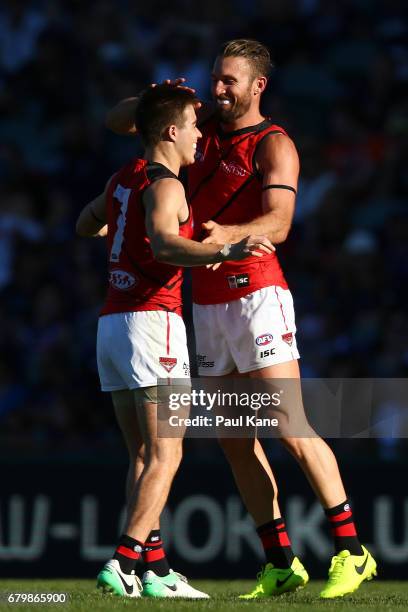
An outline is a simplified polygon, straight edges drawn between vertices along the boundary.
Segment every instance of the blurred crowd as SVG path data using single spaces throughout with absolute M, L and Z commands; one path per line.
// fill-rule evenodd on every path
M 294 296 L 303 376 L 314 377 L 406 377 L 408 370 L 408 300 L 403 288 L 408 284 L 408 59 L 406 5 L 404 0 L 213 0 L 200 3 L 183 0 L 153 0 L 141 3 L 128 0 L 3 0 L 0 13 L 0 448 L 58 448 L 68 451 L 103 446 L 117 439 L 108 397 L 99 392 L 95 358 L 96 321 L 105 289 L 105 248 L 103 240 L 77 239 L 73 228 L 80 208 L 102 191 L 111 174 L 141 149 L 137 139 L 116 137 L 104 127 L 105 112 L 123 97 L 134 95 L 151 82 L 184 75 L 204 100 L 209 98 L 209 70 L 222 40 L 249 36 L 268 44 L 276 67 L 264 98 L 263 112 L 288 131 L 298 147 L 302 165 L 296 216 L 290 237 L 278 252 Z M 397 441 L 377 446 L 392 458 L 399 453 Z

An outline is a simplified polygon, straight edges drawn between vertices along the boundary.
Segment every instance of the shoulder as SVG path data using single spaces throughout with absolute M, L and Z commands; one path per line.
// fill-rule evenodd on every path
M 167 167 L 159 163 L 152 162 L 146 164 L 145 169 L 146 176 L 150 183 L 154 183 L 161 180 L 169 178 L 177 181 L 179 180 L 177 176 Z
M 283 132 L 271 132 L 265 135 L 256 151 L 255 162 L 259 171 L 264 171 L 283 163 L 298 164 L 299 160 L 298 154 L 294 142 L 288 135 Z
M 185 192 L 184 187 L 178 178 L 174 175 L 170 176 L 162 176 L 159 181 L 158 178 L 148 186 L 143 195 L 143 200 L 145 204 L 152 206 L 163 205 L 171 202 L 180 203 L 180 200 L 185 200 Z

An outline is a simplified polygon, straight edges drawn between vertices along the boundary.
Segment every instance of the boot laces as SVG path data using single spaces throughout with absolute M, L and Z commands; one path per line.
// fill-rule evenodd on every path
M 330 582 L 335 581 L 340 577 L 341 577 L 347 557 L 343 557 L 335 556 L 333 559 L 332 565 L 330 569 L 329 576 Z

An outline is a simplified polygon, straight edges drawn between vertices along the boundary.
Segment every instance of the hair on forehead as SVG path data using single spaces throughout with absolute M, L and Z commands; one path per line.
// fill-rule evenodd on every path
M 266 46 L 256 40 L 248 39 L 236 39 L 227 42 L 222 45 L 219 54 L 220 57 L 241 57 L 246 59 L 250 65 L 254 78 L 260 76 L 268 77 L 270 74 L 273 67 L 271 60 L 269 51 Z

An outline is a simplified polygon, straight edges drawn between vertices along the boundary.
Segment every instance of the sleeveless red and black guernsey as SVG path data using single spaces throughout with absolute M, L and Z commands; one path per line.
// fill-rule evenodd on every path
M 134 159 L 115 174 L 109 184 L 107 195 L 107 210 L 108 232 L 107 238 L 109 285 L 101 316 L 114 313 L 154 310 L 161 310 L 181 313 L 182 300 L 181 291 L 183 272 L 182 268 L 158 262 L 154 258 L 145 226 L 145 211 L 143 203 L 143 194 L 152 183 L 163 178 L 171 178 L 178 180 L 177 176 L 160 163 L 151 163 L 141 159 Z M 192 237 L 192 219 L 190 210 L 185 222 L 180 224 L 179 235 L 188 238 Z
M 275 134 L 286 134 L 285 130 L 267 120 L 257 125 L 226 133 L 222 131 L 218 121 L 213 118 L 200 125 L 202 136 L 197 145 L 196 162 L 188 168 L 190 202 L 194 216 L 195 240 L 201 240 L 205 235 L 202 231 L 202 223 L 211 219 L 220 224 L 242 224 L 247 223 L 262 215 L 262 176 L 258 173 L 255 163 L 255 157 L 260 143 L 267 137 L 271 137 Z M 286 289 L 287 285 L 275 252 L 259 258 L 252 257 L 240 262 L 225 262 L 215 271 L 202 267 L 193 268 L 193 302 L 200 304 L 217 304 L 237 299 L 266 286 L 277 285 Z

